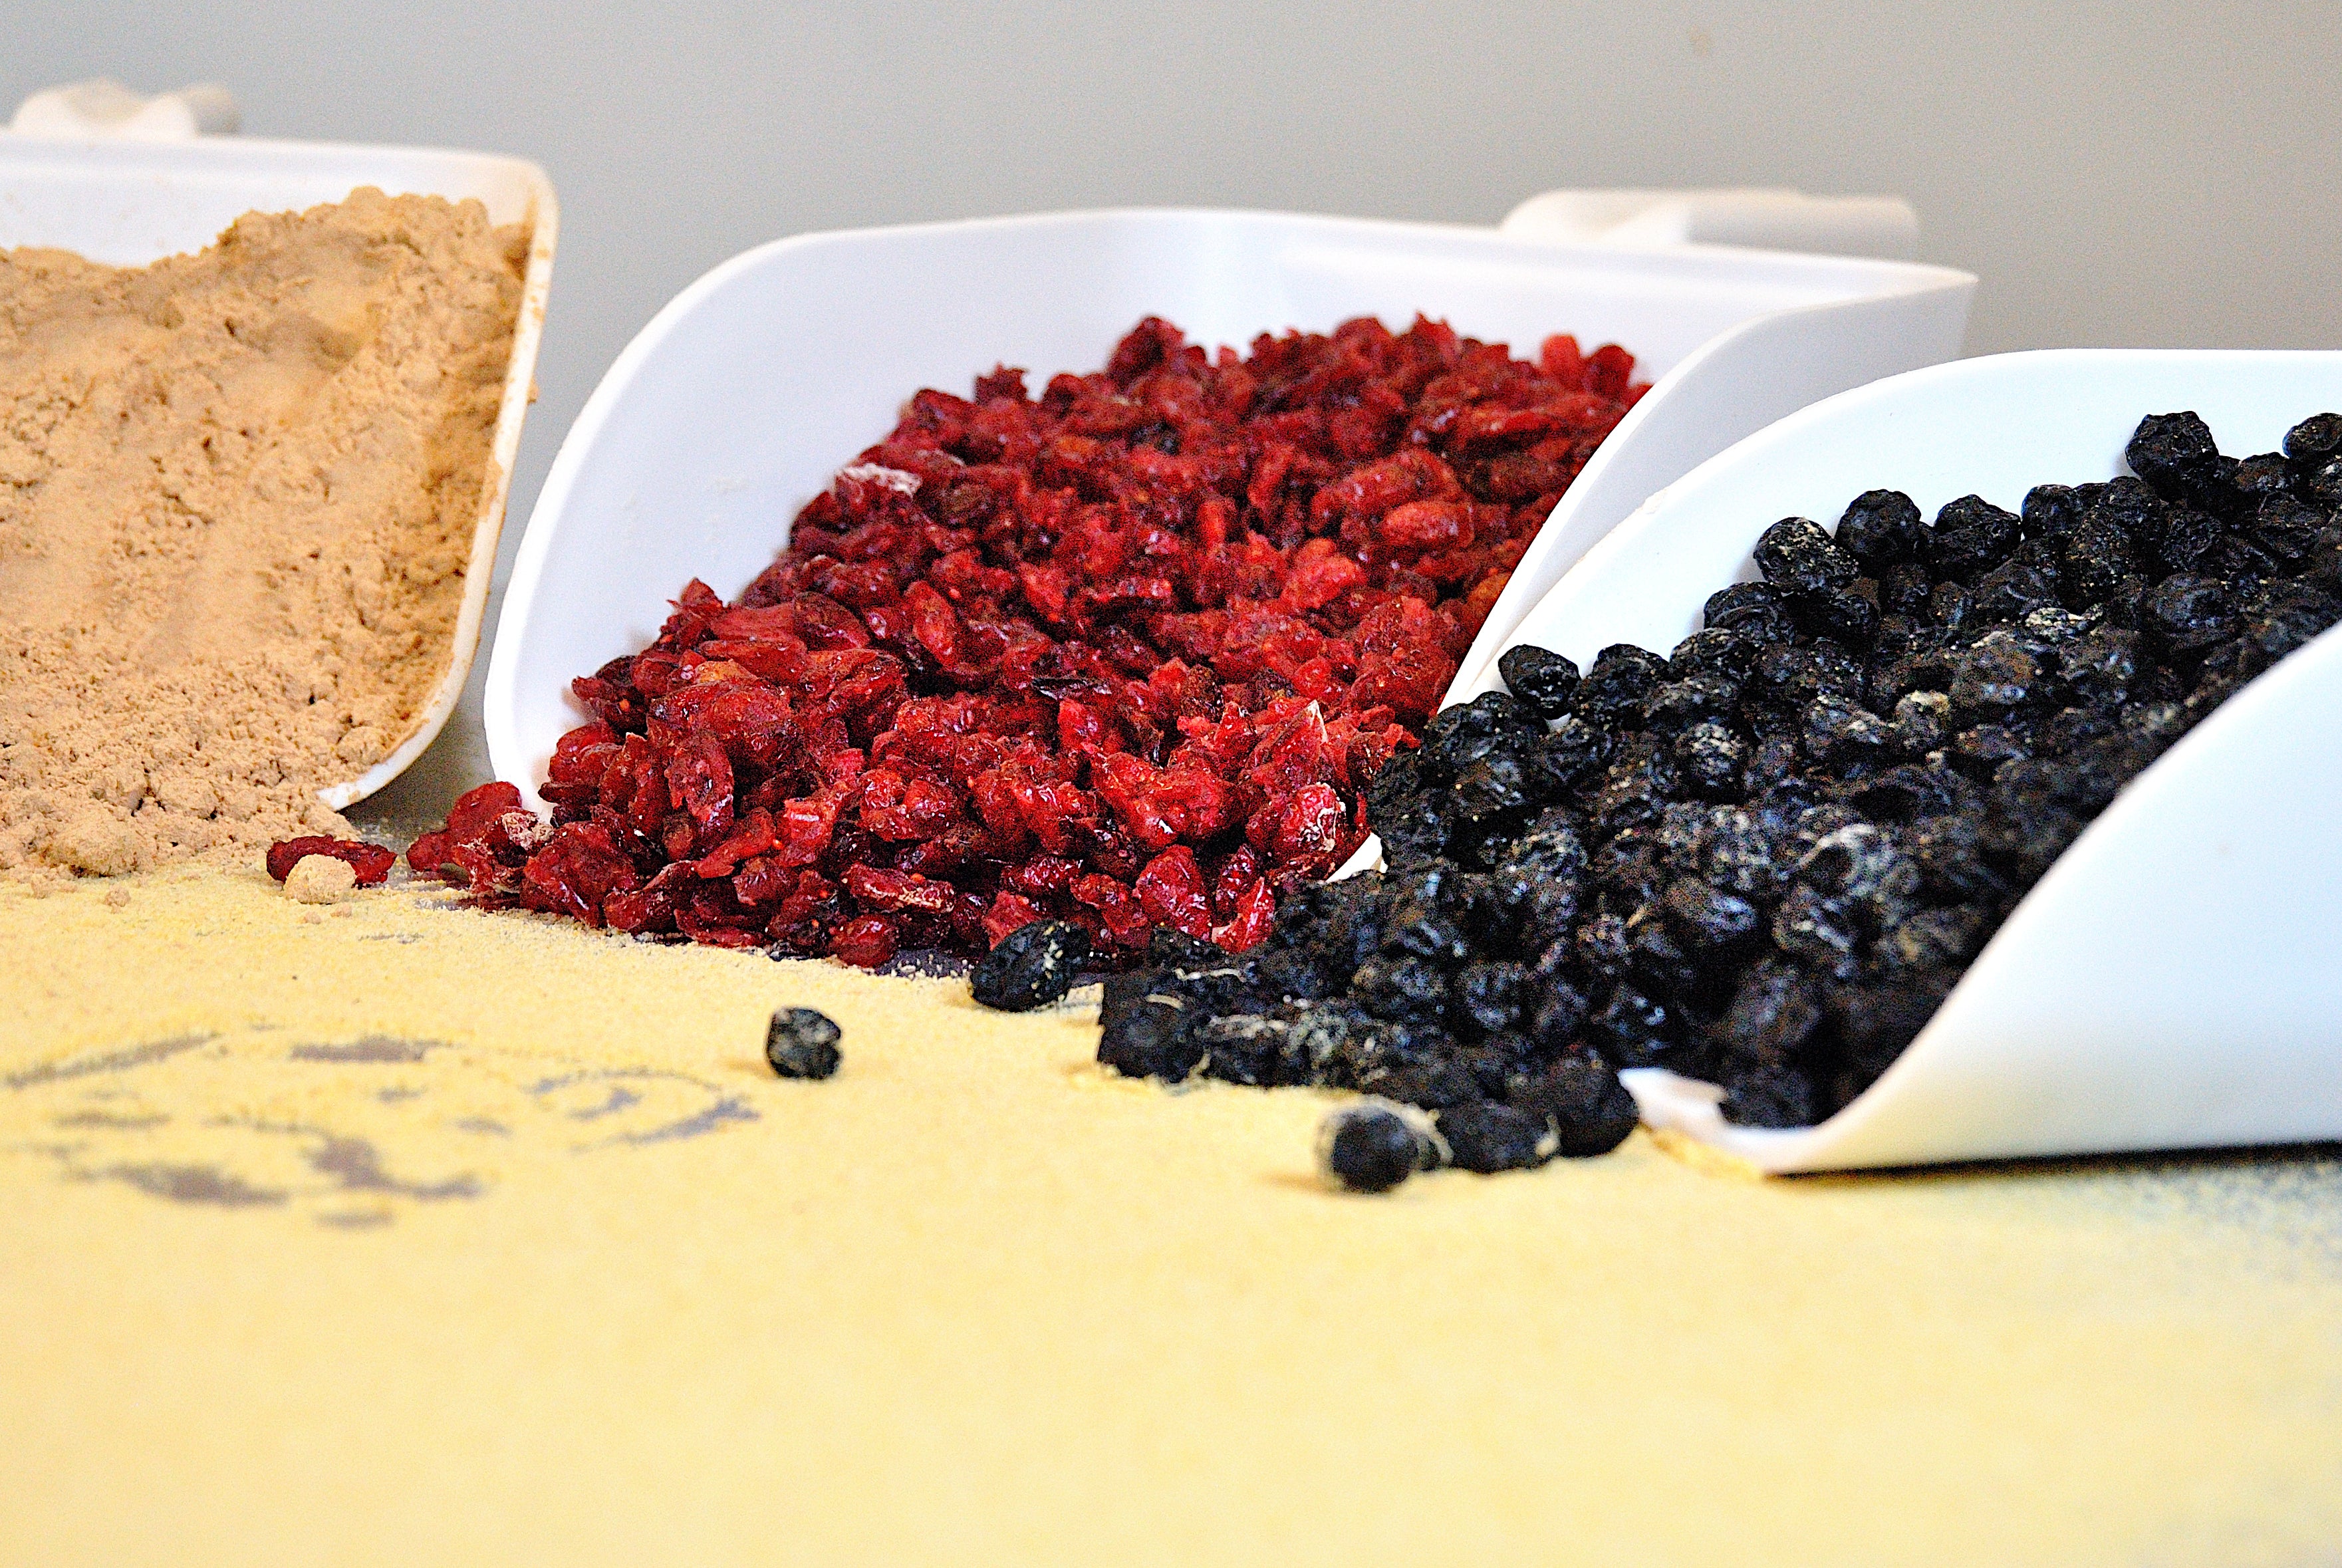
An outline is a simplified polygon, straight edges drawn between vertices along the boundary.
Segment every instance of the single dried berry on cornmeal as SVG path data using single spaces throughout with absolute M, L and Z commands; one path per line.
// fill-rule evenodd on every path
M 1032 921 L 1006 935 L 971 972 L 973 999 L 985 1006 L 1006 1011 L 1025 1011 L 1061 999 L 1073 985 L 1082 965 L 1091 958 L 1091 947 L 1086 932 L 1066 921 Z
M 1006 366 L 976 378 L 968 396 L 918 391 L 893 429 L 796 514 L 780 556 L 733 599 L 691 581 L 653 644 L 572 682 L 589 721 L 560 738 L 541 789 L 552 823 L 470 821 L 418 841 L 419 866 L 491 904 L 520 904 L 642 934 L 878 964 L 903 948 L 979 953 L 1036 919 L 1078 925 L 1108 967 L 1135 958 L 1163 925 L 1239 952 L 1267 938 L 1279 898 L 1332 872 L 1367 835 L 1360 797 L 1390 758 L 1408 749 L 1553 504 L 1639 394 L 1625 351 L 1553 338 L 1532 361 L 1423 319 L 1396 334 L 1370 318 L 1211 353 L 1152 318 L 1124 337 L 1100 373 L 1053 376 L 1037 392 Z
M 272 844 L 265 855 L 267 874 L 281 884 L 301 859 L 310 855 L 320 855 L 340 860 L 350 865 L 360 887 L 382 884 L 397 858 L 396 853 L 384 846 L 312 834 Z
M 1408 1179 L 1423 1164 L 1421 1144 L 1414 1128 L 1398 1113 L 1384 1105 L 1366 1104 L 1340 1109 L 1329 1114 L 1320 1124 L 1316 1154 L 1321 1172 L 1332 1182 L 1349 1191 L 1374 1193 L 1388 1191 Z
M 816 1009 L 792 1006 L 776 1011 L 771 1016 L 765 1050 L 767 1062 L 778 1076 L 798 1079 L 826 1079 L 835 1074 L 843 1060 L 838 1044 L 842 1034 L 836 1024 Z

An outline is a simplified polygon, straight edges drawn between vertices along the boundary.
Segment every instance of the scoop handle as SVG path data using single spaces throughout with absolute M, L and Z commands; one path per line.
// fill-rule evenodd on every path
M 1694 245 L 1723 245 L 1771 250 L 1906 260 L 1917 255 L 1917 216 L 1908 203 L 1892 196 L 1817 196 L 1786 188 L 1745 188 L 1558 190 L 1534 196 L 1516 206 L 1498 227 L 1508 236 L 1538 241 L 1646 249 Z
M 37 91 L 22 100 L 7 127 L 12 134 L 49 139 L 174 142 L 235 133 L 241 126 L 240 113 L 229 90 L 213 84 L 195 84 L 173 92 L 145 97 L 110 79 L 97 78 Z

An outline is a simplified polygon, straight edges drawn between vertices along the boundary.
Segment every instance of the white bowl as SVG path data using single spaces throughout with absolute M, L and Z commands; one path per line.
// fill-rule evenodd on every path
M 1237 344 L 1291 325 L 1320 330 L 1365 313 L 1402 327 L 1418 310 L 1530 355 L 1554 332 L 1627 346 L 1655 385 L 1603 444 L 1553 514 L 1490 618 L 1486 646 L 1581 552 L 1657 487 L 1771 418 L 1833 391 L 1957 353 L 1975 279 L 1919 265 L 1694 246 L 1637 251 L 1538 243 L 1478 229 L 1257 213 L 1128 211 L 1081 213 L 803 235 L 747 251 L 700 278 L 664 308 L 615 362 L 566 437 L 530 519 L 507 589 L 485 688 L 485 725 L 496 775 L 532 787 L 561 734 L 586 719 L 568 683 L 654 638 L 673 596 L 695 574 L 731 597 L 774 559 L 797 511 L 864 448 L 886 435 L 909 395 L 926 385 L 959 392 L 998 362 L 1047 375 L 1096 369 L 1139 318 L 1160 315 L 1205 344 Z
M 2282 1143 L 2342 1137 L 2342 782 L 2335 736 L 2342 723 L 2342 627 L 2299 649 L 2217 710 L 2119 794 L 2023 900 L 1910 1047 L 1867 1093 L 1816 1128 L 1787 1131 L 1734 1127 L 1717 1114 L 1717 1090 L 1654 1068 L 1625 1074 L 1649 1124 L 1678 1128 L 1773 1173 L 2115 1151 Z M 2034 484 L 2096 482 L 2124 472 L 2123 447 L 2144 414 L 2195 409 L 2230 455 L 2269 452 L 2301 417 L 2342 407 L 2342 353 L 2058 351 L 1991 356 L 1917 371 L 1827 399 L 1735 445 L 1659 493 L 1592 551 L 1514 630 L 1510 642 L 1545 646 L 1586 664 L 1605 645 L 1630 642 L 1663 654 L 1698 625 L 1705 598 L 1725 584 L 1755 577 L 1750 554 L 1761 532 L 1783 516 L 1805 515 L 1832 528 L 1852 497 L 1875 486 L 1905 490 L 1927 514 L 1969 492 L 2013 511 Z M 1501 688 L 1492 664 L 1457 697 Z
M 337 810 L 376 792 L 398 774 L 435 739 L 460 695 L 476 647 L 544 321 L 557 227 L 555 195 L 541 168 L 524 160 L 465 152 L 208 137 L 177 143 L 57 141 L 0 134 L 0 248 L 37 245 L 67 249 L 105 265 L 136 265 L 207 246 L 238 216 L 252 210 L 279 211 L 341 201 L 358 186 L 374 185 L 387 193 L 480 199 L 493 224 L 528 223 L 532 232 L 521 304 L 475 527 L 465 591 L 446 669 L 432 691 L 418 727 L 386 756 L 358 776 L 319 790 L 323 803 Z

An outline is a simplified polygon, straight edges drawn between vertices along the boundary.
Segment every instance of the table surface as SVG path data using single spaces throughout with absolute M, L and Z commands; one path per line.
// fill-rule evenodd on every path
M 642 944 L 395 886 L 320 912 L 291 904 L 258 874 L 187 867 L 111 884 L 0 891 L 0 1412 L 16 1484 L 0 1516 L 0 1560 L 32 1563 L 1313 1563 L 1316 1562 L 2304 1563 L 2342 1539 L 2342 1151 L 2329 1148 L 1767 1183 L 1637 1135 L 1616 1155 L 1494 1180 L 1446 1172 L 1376 1200 L 1328 1193 L 1310 1172 L 1320 1094 L 1128 1084 L 1095 1068 L 1093 1014 L 988 1014 L 955 981 L 878 980 L 831 965 Z M 846 1068 L 823 1084 L 776 1081 L 758 1052 L 766 1014 L 785 1003 L 821 1006 L 845 1026 Z

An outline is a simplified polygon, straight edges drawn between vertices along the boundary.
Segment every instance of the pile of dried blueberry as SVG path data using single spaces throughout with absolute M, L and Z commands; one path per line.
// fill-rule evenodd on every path
M 1373 781 L 1366 800 L 1389 869 L 1303 889 L 1284 904 L 1269 940 L 1240 955 L 1159 927 L 1145 964 L 1107 981 L 1099 1060 L 1129 1075 L 1344 1087 L 1428 1113 L 1429 1138 L 1370 1121 L 1329 1128 L 1323 1157 L 1347 1184 L 1376 1189 L 1405 1177 L 1403 1153 L 1486 1172 L 1615 1147 L 1634 1124 L 1616 1069 L 1657 1065 L 1722 1084 L 1726 1115 L 1747 1125 L 1807 1125 L 1849 1102 L 1905 1049 L 2011 908 L 2122 786 L 2244 683 L 2342 618 L 2342 414 L 2320 414 L 2291 430 L 2282 453 L 2225 458 L 2192 412 L 2146 418 L 2127 448 L 2133 476 L 2032 490 L 2017 514 L 1967 495 L 1926 523 L 1908 497 L 1884 490 L 1857 496 L 1832 533 L 1798 517 L 1767 529 L 1754 552 L 1763 580 L 1723 588 L 1671 655 L 1613 645 L 1584 673 L 1549 651 L 1519 646 L 1499 663 L 1509 690 L 1445 710 Z

